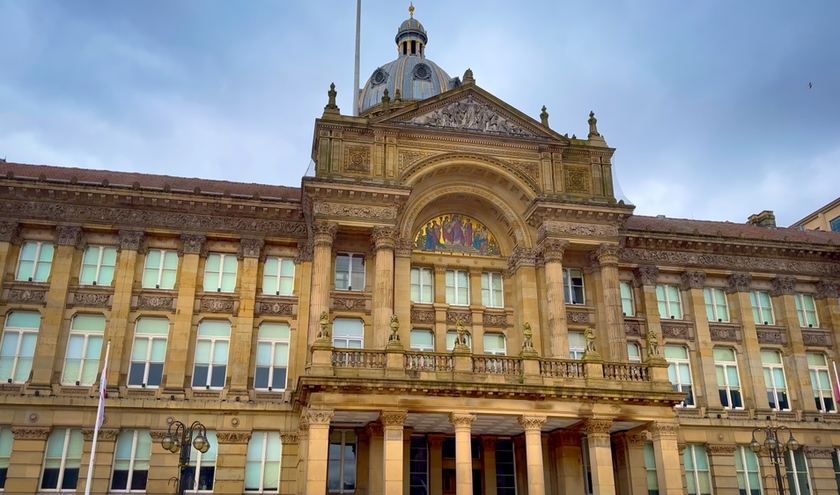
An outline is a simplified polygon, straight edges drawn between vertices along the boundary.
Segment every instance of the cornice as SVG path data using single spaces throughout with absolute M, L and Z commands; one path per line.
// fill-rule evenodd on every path
M 660 232 L 634 231 L 622 230 L 621 234 L 626 248 L 675 250 L 708 253 L 766 257 L 778 257 L 821 258 L 828 254 L 834 255 L 835 259 L 840 260 L 840 245 L 805 243 L 792 241 L 726 237 L 713 235 L 695 234 L 676 234 Z

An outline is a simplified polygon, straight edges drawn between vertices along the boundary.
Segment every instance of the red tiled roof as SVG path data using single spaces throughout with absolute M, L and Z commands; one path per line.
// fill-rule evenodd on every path
M 70 181 L 74 176 L 77 182 L 84 185 L 103 185 L 106 180 L 109 187 L 132 187 L 137 182 L 141 189 L 163 190 L 167 184 L 172 192 L 192 193 L 199 187 L 201 194 L 221 195 L 226 193 L 234 196 L 253 197 L 255 193 L 262 199 L 284 199 L 294 201 L 300 201 L 300 189 L 292 187 L 191 178 L 128 172 L 124 172 L 14 163 L 0 162 L 0 179 L 7 177 L 10 172 L 16 178 L 38 179 L 42 177 L 49 181 Z
M 629 218 L 626 224 L 627 230 L 664 233 L 687 234 L 698 234 L 708 236 L 721 236 L 725 237 L 761 240 L 797 242 L 819 244 L 829 244 L 840 245 L 840 233 L 808 230 L 804 231 L 790 228 L 780 227 L 775 229 L 749 224 L 742 224 L 730 222 L 709 221 L 674 218 L 665 218 L 635 215 Z

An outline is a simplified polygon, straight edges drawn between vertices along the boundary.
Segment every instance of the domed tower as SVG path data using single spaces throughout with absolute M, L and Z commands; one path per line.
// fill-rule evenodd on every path
M 428 37 L 426 30 L 420 22 L 413 17 L 414 9 L 413 4 L 409 9 L 410 17 L 399 26 L 395 41 L 397 46 L 398 58 L 376 69 L 370 77 L 360 93 L 358 104 L 359 115 L 364 115 L 381 103 L 386 89 L 391 100 L 422 100 L 436 95 L 460 85 L 459 78 L 452 78 L 436 64 L 425 57 L 425 53 Z

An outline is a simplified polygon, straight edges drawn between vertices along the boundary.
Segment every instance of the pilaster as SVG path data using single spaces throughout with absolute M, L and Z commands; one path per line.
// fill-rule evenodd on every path
M 475 354 L 484 354 L 483 342 L 484 336 L 484 330 L 482 314 L 478 309 L 483 307 L 481 278 L 483 270 L 479 268 L 473 267 L 468 270 L 470 293 L 470 308 L 472 311 L 472 322 L 471 326 L 472 344 L 472 352 Z M 508 345 L 514 345 L 509 340 Z
M 52 429 L 48 427 L 13 427 L 12 431 L 14 440 L 9 462 L 5 487 L 5 493 L 35 494 L 40 487 L 41 477 L 41 469 L 43 464 L 47 441 Z
M 778 276 L 772 280 L 772 287 L 770 294 L 773 298 L 774 309 L 776 310 L 777 323 L 786 327 L 788 335 L 788 349 L 783 353 L 786 363 L 785 371 L 789 390 L 791 394 L 791 409 L 811 412 L 817 411 L 811 386 L 805 347 L 794 299 L 796 281 L 794 277 L 788 276 Z
M 536 253 L 533 249 L 520 246 L 516 246 L 508 259 L 508 271 L 513 282 L 514 306 L 520 310 L 514 313 L 514 328 L 522 328 L 527 321 L 534 327 L 533 344 L 539 352 L 542 348 L 542 331 L 538 327 L 540 321 L 539 312 L 539 296 L 537 292 L 536 275 Z
M 661 327 L 661 321 L 658 309 L 656 293 L 656 286 L 659 270 L 655 265 L 641 265 L 634 270 L 634 285 L 641 288 L 641 296 L 640 301 L 647 326 L 647 332 L 652 332 L 660 343 L 664 343 Z
M 297 429 L 292 431 L 281 431 L 280 434 L 282 447 L 280 473 L 279 495 L 296 495 L 297 491 L 297 482 L 299 450 L 299 438 Z
M 729 445 L 707 444 L 705 448 L 709 458 L 711 474 L 714 486 L 714 493 L 717 495 L 738 495 L 739 491 L 737 475 L 733 461 L 733 457 L 737 448 L 736 445 Z
M 116 442 L 120 429 L 100 429 L 97 439 L 96 452 L 91 483 L 91 493 L 107 493 L 110 487 L 110 480 L 112 472 Z M 82 432 L 84 441 L 77 490 L 84 493 L 86 488 L 88 470 L 90 465 L 94 433 L 94 429 L 83 429 Z
M 235 326 L 232 331 L 229 357 L 230 383 L 230 389 L 229 396 L 239 396 L 248 397 L 248 375 L 252 368 L 250 359 L 254 330 L 254 315 L 260 257 L 264 244 L 264 240 L 255 238 L 242 238 L 237 255 L 240 260 L 239 281 L 239 307 Z
M 374 227 L 371 235 L 375 259 L 374 290 L 372 302 L 374 349 L 383 349 L 388 342 L 388 336 L 390 335 L 389 322 L 393 312 L 394 276 L 394 252 L 397 240 L 397 231 L 392 227 Z
M 120 371 L 107 376 L 107 388 L 113 392 L 118 390 L 120 375 L 127 375 L 130 362 L 130 355 L 123 355 L 131 352 L 131 345 L 127 337 L 134 334 L 127 332 L 133 284 L 138 252 L 142 246 L 144 235 L 143 231 L 119 230 L 120 248 L 114 280 L 114 292 L 110 316 L 104 341 L 111 342 L 111 351 L 107 368 Z
M 836 455 L 835 448 L 829 447 L 819 447 L 807 446 L 802 448 L 809 468 L 811 491 L 812 495 L 832 495 L 837 493 L 838 487 L 834 471 L 832 457 Z
M 654 422 L 648 428 L 652 435 L 660 495 L 679 495 L 683 494 L 684 465 L 682 461 L 682 456 L 677 444 L 677 434 L 679 427 L 676 423 L 668 423 Z
M 730 305 L 730 320 L 741 323 L 746 370 L 762 370 L 761 351 L 757 335 L 757 329 L 752 312 L 752 307 L 749 293 L 752 281 L 752 275 L 748 273 L 735 272 L 728 277 L 726 291 Z M 755 373 L 742 374 L 741 378 L 744 385 L 744 405 L 745 409 L 769 410 L 769 406 L 763 374 Z
M 9 259 L 12 245 L 17 241 L 20 230 L 20 225 L 18 222 L 10 220 L 0 220 L 0 283 L 4 280 L 8 269 L 14 270 L 14 268 L 7 266 Z
M 555 448 L 555 458 L 557 461 L 557 484 L 560 488 L 560 493 L 572 494 L 575 493 L 584 493 L 585 486 L 584 486 L 581 468 L 583 463 L 582 456 L 582 436 L 580 432 L 576 430 L 560 430 L 553 433 Z
M 410 290 L 411 257 L 412 243 L 411 239 L 398 238 L 394 253 L 395 257 L 394 264 L 394 290 Z M 401 322 L 406 322 L 401 326 L 400 333 L 400 337 L 403 342 L 410 343 L 410 332 L 411 328 L 410 321 L 411 302 L 409 297 L 393 297 L 394 313 Z
M 306 495 L 323 495 L 327 488 L 327 477 L 329 442 L 329 434 L 330 422 L 334 414 L 332 410 L 310 410 L 306 412 L 309 435 L 307 455 L 306 482 Z
M 713 352 L 714 345 L 711 338 L 708 319 L 705 308 L 705 300 L 703 290 L 705 286 L 706 274 L 701 271 L 686 271 L 681 274 L 680 290 L 684 292 L 683 298 L 686 306 L 685 317 L 693 317 L 697 342 L 696 350 L 691 352 L 696 356 L 694 362 L 699 373 L 694 374 L 703 380 L 694 389 L 696 399 L 700 406 L 704 404 L 713 409 L 719 409 L 723 407 L 717 392 L 718 387 Z
M 615 495 L 615 480 L 613 470 L 612 453 L 610 437 L 611 420 L 593 419 L 587 421 L 583 428 L 586 435 L 589 452 L 593 495 Z
M 429 495 L 442 495 L 443 491 L 442 478 L 442 447 L 445 437 L 443 434 L 430 434 L 427 436 L 429 447 Z
M 218 446 L 214 479 L 213 493 L 231 495 L 244 493 L 244 473 L 246 465 L 248 443 L 251 437 L 251 433 L 246 431 L 218 431 L 217 436 Z
M 366 430 L 369 440 L 369 454 L 368 491 L 369 495 L 387 495 L 384 491 L 384 471 L 383 473 L 385 459 L 384 448 L 384 430 L 382 425 L 379 421 L 367 424 Z
M 319 330 L 319 318 L 322 313 L 329 310 L 329 297 L 332 284 L 331 280 L 332 270 L 332 247 L 338 228 L 337 224 L 329 222 L 314 221 L 312 225 L 313 258 L 309 318 L 308 341 L 310 345 L 316 340 Z
M 497 437 L 493 436 L 481 436 L 481 440 L 483 464 L 484 486 L 484 493 L 497 493 L 496 463 L 496 449 Z
M 384 494 L 399 494 L 403 491 L 404 456 L 403 428 L 407 413 L 403 411 L 382 411 L 379 416 L 383 427 L 384 445 L 383 463 L 384 483 Z

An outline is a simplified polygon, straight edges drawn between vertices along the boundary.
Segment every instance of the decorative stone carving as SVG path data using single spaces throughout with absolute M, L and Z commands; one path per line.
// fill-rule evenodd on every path
M 672 338 L 683 339 L 688 340 L 690 336 L 689 326 L 685 324 L 679 324 L 671 323 L 664 321 L 661 324 L 663 338 Z
M 433 449 L 437 449 L 441 448 L 443 444 L 445 439 L 445 435 L 435 434 L 429 434 L 428 437 L 429 446 Z
M 679 426 L 675 424 L 668 423 L 655 422 L 649 425 L 648 430 L 651 434 L 654 440 L 658 438 L 665 439 L 676 439 L 678 434 Z
M 803 446 L 802 451 L 806 458 L 812 458 L 831 459 L 836 451 L 831 447 L 823 447 Z
M 353 204 L 321 202 L 320 201 L 314 204 L 313 210 L 315 214 L 320 215 L 383 220 L 392 220 L 396 218 L 398 213 L 398 208 L 396 205 L 380 206 Z
M 8 302 L 27 303 L 45 303 L 46 301 L 47 292 L 41 290 L 19 289 L 11 289 L 8 291 L 7 300 Z
M 81 241 L 81 237 L 82 231 L 81 227 L 75 226 L 57 226 L 56 230 L 58 234 L 57 239 L 57 244 L 61 245 L 78 246 Z
M 0 220 L 0 242 L 14 242 L 18 238 L 20 230 L 20 226 L 18 222 L 7 220 Z
M 165 430 L 151 430 L 150 432 L 150 436 L 153 443 L 158 444 L 161 442 L 167 433 L 167 431 Z
M 590 317 L 589 312 L 583 311 L 566 311 L 566 318 L 567 322 L 572 323 L 581 323 L 586 324 L 590 323 Z
M 771 282 L 772 286 L 770 292 L 770 296 L 793 295 L 795 292 L 796 278 L 791 276 L 781 276 L 781 275 L 774 278 Z
M 305 414 L 306 421 L 310 428 L 312 425 L 316 425 L 329 426 L 329 425 L 334 414 L 333 410 L 329 410 L 309 409 Z
M 531 431 L 540 431 L 547 418 L 546 416 L 542 415 L 523 415 L 518 417 L 518 422 L 523 428 L 526 432 Z
M 376 422 L 372 422 L 367 425 L 365 429 L 368 436 L 371 437 L 379 437 L 383 436 L 383 425 L 378 421 Z
M 536 137 L 534 133 L 509 119 L 484 103 L 475 99 L 470 94 L 467 97 L 457 101 L 451 102 L 442 107 L 425 114 L 418 115 L 404 122 L 409 125 L 448 129 L 454 129 L 513 136 Z
M 706 273 L 701 271 L 685 271 L 681 273 L 681 283 L 678 287 L 682 290 L 695 289 L 702 289 L 705 287 Z
M 646 340 L 646 348 L 649 358 L 653 357 L 657 357 L 660 355 L 659 348 L 659 344 L 658 339 L 656 334 L 653 330 L 649 330 L 646 335 L 645 342 Z
M 346 298 L 336 297 L 333 301 L 333 308 L 335 309 L 349 311 L 364 311 L 366 304 L 366 300 L 361 298 Z
M 803 343 L 807 346 L 822 347 L 832 347 L 832 340 L 829 332 L 808 330 L 803 329 L 802 332 Z
M 512 272 L 516 272 L 521 266 L 535 266 L 536 262 L 536 254 L 535 250 L 518 245 L 513 250 L 508 259 L 508 269 Z
M 733 455 L 737 449 L 737 445 L 728 445 L 706 444 L 705 448 L 708 454 L 714 456 L 714 455 L 729 456 Z
M 434 153 L 411 150 L 404 150 L 399 152 L 398 157 L 398 171 L 401 172 L 408 168 L 415 163 L 432 155 Z
M 590 170 L 586 167 L 581 167 L 567 166 L 565 170 L 565 181 L 566 191 L 570 193 L 583 194 L 589 194 L 591 190 L 590 181 Z
M 538 162 L 527 161 L 511 160 L 507 160 L 509 163 L 536 181 L 539 181 L 540 177 L 540 166 Z
M 344 170 L 348 172 L 370 173 L 371 165 L 371 151 L 369 146 L 347 146 L 345 149 L 345 155 Z
M 16 440 L 47 440 L 52 429 L 48 427 L 13 427 L 12 430 L 13 438 Z
M 468 312 L 447 311 L 446 318 L 447 323 L 456 324 L 460 320 L 465 324 L 472 324 L 472 314 Z
M 164 310 L 169 310 L 173 309 L 175 299 L 174 297 L 156 296 L 144 296 L 142 295 L 137 297 L 137 309 Z
M 294 261 L 296 264 L 304 262 L 311 262 L 313 258 L 313 244 L 309 239 L 298 241 L 297 245 L 298 249 L 298 254 L 295 258 Z
M 749 292 L 752 281 L 752 275 L 749 273 L 737 272 L 731 274 L 727 279 L 726 293 L 730 294 L 738 292 Z
M 397 242 L 397 230 L 392 227 L 383 227 L 379 226 L 372 229 L 371 239 L 374 245 L 374 251 L 378 251 L 380 249 L 385 249 L 394 250 Z
M 224 312 L 233 314 L 235 303 L 234 299 L 214 298 L 202 298 L 200 301 L 200 310 L 208 312 L 219 313 Z
M 298 431 L 281 431 L 280 436 L 282 445 L 295 445 L 299 444 L 299 438 Z
M 624 325 L 625 334 L 629 336 L 636 336 L 641 337 L 641 327 L 639 322 L 633 321 L 625 321 L 623 325 Z
M 381 411 L 379 419 L 385 429 L 392 428 L 402 428 L 405 422 L 407 415 L 407 411 Z
M 632 447 L 639 448 L 643 448 L 647 442 L 647 436 L 643 434 L 627 434 L 626 437 L 628 442 L 628 446 L 632 448 Z
M 435 320 L 435 310 L 411 310 L 410 314 L 411 322 L 414 323 L 433 323 Z
M 482 435 L 480 438 L 483 451 L 495 451 L 498 439 L 493 436 L 486 436 Z
M 592 436 L 604 435 L 608 436 L 610 432 L 612 425 L 612 420 L 589 419 L 591 420 L 586 421 L 582 429 L 587 435 Z
M 786 337 L 783 331 L 778 329 L 757 329 L 757 339 L 760 344 L 770 344 L 785 345 L 787 341 Z
M 128 230 L 120 230 L 119 235 L 120 249 L 123 249 L 135 251 L 141 251 L 145 237 L 144 231 Z
M 100 429 L 98 433 L 97 440 L 100 441 L 111 442 L 115 442 L 120 432 L 120 429 Z M 81 431 L 85 441 L 92 441 L 94 434 L 94 429 L 85 428 Z
M 221 444 L 243 444 L 248 443 L 251 437 L 251 432 L 217 432 L 216 435 L 217 441 Z
M 241 260 L 246 257 L 249 258 L 259 258 L 265 242 L 264 239 L 254 238 L 241 238 L 237 252 L 237 259 Z
M 299 441 L 304 441 L 304 442 L 308 439 L 309 435 L 309 425 L 304 416 L 300 421 L 298 425 L 298 435 Z
M 395 249 L 395 255 L 402 257 L 410 257 L 411 253 L 415 246 L 413 240 L 401 237 L 396 240 Z
M 523 333 L 522 331 L 523 339 L 521 352 L 521 356 L 529 355 L 533 356 L 536 355 L 536 351 L 533 345 L 532 339 L 533 335 L 532 328 L 529 322 L 525 322 L 523 325 Z
M 458 413 L 452 412 L 449 416 L 449 420 L 453 425 L 456 431 L 460 429 L 470 429 L 473 422 L 476 418 L 476 415 L 467 413 Z
M 497 314 L 483 313 L 483 326 L 499 327 L 503 327 L 507 325 L 507 316 L 502 314 Z
M 289 316 L 293 315 L 293 304 L 289 303 L 273 302 L 269 302 L 259 301 L 256 306 L 256 313 L 263 315 L 268 315 Z
M 72 304 L 76 305 L 98 307 L 106 307 L 110 306 L 111 294 L 92 293 L 76 292 L 73 293 Z
M 542 241 L 540 248 L 542 257 L 545 263 L 556 262 L 562 262 L 565 250 L 569 246 L 569 242 L 563 239 L 547 238 Z
M 617 237 L 619 233 L 618 227 L 611 225 L 577 223 L 558 221 L 544 221 L 538 229 L 538 238 L 550 236 L 565 237 L 565 236 L 588 237 Z
M 711 339 L 714 341 L 722 341 L 737 342 L 739 341 L 737 329 L 732 327 L 726 326 L 710 326 L 709 330 L 710 330 Z
M 643 265 L 638 267 L 634 271 L 634 283 L 637 288 L 646 285 L 655 287 L 659 273 L 658 267 L 651 265 Z
M 397 315 L 392 315 L 390 319 L 389 326 L 391 330 L 391 334 L 389 336 L 389 345 L 392 343 L 400 343 L 399 330 L 399 320 Z
M 816 290 L 814 297 L 817 299 L 834 298 L 838 297 L 838 288 L 840 288 L 840 280 L 824 279 L 820 279 L 815 286 Z
M 204 248 L 206 237 L 200 234 L 182 234 L 181 237 L 182 243 L 179 249 L 179 254 L 195 254 L 204 255 Z
M 618 254 L 619 246 L 616 244 L 601 243 L 595 253 L 598 262 L 601 267 L 610 266 L 618 266 Z

